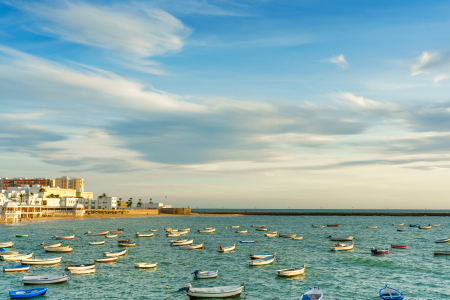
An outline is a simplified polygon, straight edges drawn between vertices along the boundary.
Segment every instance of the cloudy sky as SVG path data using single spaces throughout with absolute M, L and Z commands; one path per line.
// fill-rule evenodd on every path
M 124 198 L 163 200 L 180 207 L 237 208 L 449 208 L 450 148 L 450 3 L 443 1 L 230 1 L 226 0 L 84 1 L 26 1 L 0 0 L 0 177 L 57 177 L 63 175 L 86 178 L 86 190 Z

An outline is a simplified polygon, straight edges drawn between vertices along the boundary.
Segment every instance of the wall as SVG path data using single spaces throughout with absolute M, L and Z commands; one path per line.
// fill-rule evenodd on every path
M 187 215 L 191 215 L 191 208 L 189 207 L 187 208 L 163 208 L 161 209 L 161 213 L 170 214 Z

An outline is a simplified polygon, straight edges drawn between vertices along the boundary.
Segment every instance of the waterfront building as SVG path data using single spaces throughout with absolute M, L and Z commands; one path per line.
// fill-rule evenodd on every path
M 172 205 L 168 205 L 163 203 L 142 203 L 141 208 L 144 209 L 159 209 L 159 210 L 163 208 L 172 208 Z
M 34 178 L 30 179 L 24 178 L 10 178 L 12 179 L 4 178 L 0 178 L 0 185 L 1 189 L 5 190 L 9 188 L 10 187 L 21 187 L 25 185 L 28 186 L 37 185 L 53 187 L 55 185 L 55 181 L 47 178 Z
M 105 198 L 95 199 L 81 198 L 77 198 L 77 203 L 82 204 L 85 209 L 117 209 L 117 206 L 118 202 L 116 197 L 107 197 Z
M 67 176 L 63 176 L 63 177 L 55 179 L 55 186 L 64 189 L 71 189 L 75 190 L 79 189 L 84 190 L 84 179 L 80 178 L 70 178 Z

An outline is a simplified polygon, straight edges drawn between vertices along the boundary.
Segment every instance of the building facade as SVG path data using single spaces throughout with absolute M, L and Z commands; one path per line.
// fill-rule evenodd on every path
M 36 185 L 53 187 L 55 185 L 55 181 L 47 178 L 35 178 L 31 179 L 23 178 L 12 178 L 10 179 L 6 178 L 2 178 L 1 177 L 0 182 L 1 189 L 6 190 L 10 187 L 21 187 L 25 185 L 29 186 Z
M 84 191 L 84 179 L 80 178 L 70 178 L 67 176 L 63 176 L 63 177 L 55 179 L 55 186 L 64 189 L 72 189 L 76 190 L 79 189 L 82 191 Z

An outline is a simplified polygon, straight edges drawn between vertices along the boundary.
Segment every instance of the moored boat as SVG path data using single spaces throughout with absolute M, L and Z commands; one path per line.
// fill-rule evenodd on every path
M 194 288 L 189 283 L 183 288 L 177 291 L 180 292 L 185 291 L 190 299 L 203 299 L 214 298 L 219 299 L 232 298 L 240 296 L 244 288 L 244 284 L 240 285 L 230 286 L 224 286 L 208 288 Z
M 391 225 L 396 226 L 404 226 L 404 223 L 397 223 L 399 224 L 394 223 Z
M 188 240 L 181 242 L 175 242 L 171 243 L 171 246 L 184 246 L 191 245 L 193 244 L 193 240 L 191 239 L 192 240 Z
M 178 231 L 178 234 L 181 235 L 186 235 L 190 232 L 186 231 Z
M 234 250 L 235 250 L 235 243 L 233 246 L 227 247 L 219 246 L 218 252 L 227 253 L 225 252 L 230 252 Z
M 404 299 L 403 294 L 397 290 L 389 287 L 386 284 L 385 287 L 380 290 L 379 293 L 380 298 L 386 300 L 400 300 Z
M 302 298 L 299 299 L 302 300 L 323 300 L 323 293 L 315 284 L 315 286 L 304 294 L 303 293 Z
M 199 250 L 204 249 L 204 243 L 195 245 L 180 246 L 179 249 L 184 250 Z
M 248 266 L 256 266 L 265 265 L 273 263 L 276 258 L 276 255 L 273 255 L 262 258 L 252 260 L 248 260 L 247 263 Z
M 450 255 L 450 251 L 433 251 L 434 255 Z
M 106 231 L 97 233 L 93 233 L 89 231 L 85 233 L 86 235 L 91 236 L 103 236 L 107 235 L 109 231 Z
M 118 230 L 116 231 L 110 231 L 110 233 L 115 234 L 120 234 L 124 231 Z
M 367 229 L 376 229 L 379 227 L 377 226 L 366 226 Z
M 65 274 L 61 275 L 46 275 L 28 276 L 24 276 L 21 281 L 25 284 L 34 284 L 38 285 L 43 284 L 51 284 L 67 282 L 70 276 L 69 274 Z
M 156 232 L 159 230 L 157 229 L 151 229 L 148 231 Z
M 330 247 L 330 251 L 347 251 L 352 250 L 354 245 L 352 241 L 352 243 L 342 243 L 338 242 L 338 243 L 334 245 L 336 246 Z
M 281 277 L 288 277 L 295 276 L 299 275 L 304 274 L 305 270 L 305 265 L 302 266 L 304 267 L 291 268 L 287 269 L 283 269 L 275 271 L 276 275 L 280 276 Z
M 170 233 L 166 234 L 166 237 L 178 237 L 181 235 L 178 233 Z
M 92 269 L 96 267 L 95 262 L 94 264 L 90 264 L 72 265 L 65 265 L 65 269 L 70 271 L 77 270 L 83 270 Z
M 407 247 L 407 245 L 395 245 L 391 244 L 391 248 L 404 249 L 408 248 Z
M 448 238 L 446 239 L 437 240 L 434 242 L 439 243 L 443 243 L 450 242 L 450 238 Z
M 127 251 L 127 248 L 123 249 L 121 249 L 113 251 L 107 252 L 103 252 L 103 255 L 109 257 L 115 257 L 125 255 Z
M 325 226 L 321 225 L 312 225 L 313 228 L 325 228 Z
M 172 228 L 164 228 L 164 230 L 169 231 L 167 230 L 172 230 Z
M 256 240 L 253 241 L 249 240 L 242 240 L 238 242 L 243 243 L 255 243 L 258 241 Z
M 7 255 L 2 255 L 0 258 L 4 261 L 20 261 L 22 259 L 28 259 L 34 256 L 34 254 L 32 253 L 28 253 L 26 254 Z
M 371 250 L 371 253 L 374 254 L 387 254 L 389 253 L 389 249 L 388 248 L 382 249 L 376 249 L 374 246 Z
M 139 268 L 152 268 L 157 267 L 157 262 L 153 263 L 134 263 L 134 267 Z
M 96 242 L 89 242 L 89 245 L 104 245 L 105 243 L 105 239 L 104 241 Z
M 431 230 L 432 227 L 430 226 L 420 226 L 419 224 L 418 229 L 422 229 Z
M 230 228 L 235 229 L 241 227 L 239 226 L 233 225 L 235 226 L 230 226 Z
M 29 265 L 21 265 L 17 266 L 4 266 L 3 269 L 4 272 L 17 272 L 28 271 L 29 269 Z
M 45 252 L 50 252 L 65 253 L 72 252 L 73 250 L 73 248 L 68 247 L 70 246 L 66 246 L 64 247 L 46 247 L 44 248 Z
M 78 270 L 72 270 L 70 273 L 71 275 L 74 274 L 82 275 L 87 274 L 91 274 L 96 273 L 96 269 L 94 268 L 90 269 Z
M 106 238 L 115 238 L 119 235 L 116 234 L 114 235 L 106 235 Z
M 266 226 L 264 225 L 252 225 L 252 227 L 260 228 L 264 228 Z
M 130 239 L 126 239 L 128 240 L 119 240 L 116 242 L 121 243 L 126 243 L 130 242 Z
M 195 277 L 193 278 L 201 279 L 216 278 L 218 275 L 219 270 L 211 271 L 202 271 L 196 270 L 192 273 L 191 274 Z
M 235 233 L 239 233 L 243 234 L 244 233 L 248 233 L 248 230 L 236 230 Z
M 330 224 L 332 225 L 327 225 L 327 227 L 338 227 L 341 225 L 339 224 Z
M 61 255 L 60 257 L 48 258 L 35 258 L 21 259 L 20 261 L 22 265 L 44 265 L 59 264 L 62 259 Z
M 277 233 L 265 233 L 264 236 L 271 237 L 276 237 L 277 235 Z
M 409 227 L 417 227 L 420 225 L 416 224 L 410 224 Z
M 205 227 L 204 230 L 211 230 L 213 228 L 211 227 Z
M 55 235 L 54 238 L 54 239 L 58 240 L 69 239 L 74 239 L 75 235 L 67 236 L 59 236 Z
M 19 237 L 28 237 L 28 235 L 21 234 L 17 234 L 14 236 Z
M 115 257 L 99 258 L 94 260 L 95 262 L 102 263 L 106 263 L 113 262 L 117 261 L 118 257 L 119 256 L 113 256 Z
M 119 243 L 118 246 L 125 247 L 135 247 L 137 243 L 135 242 L 133 243 Z
M 279 237 L 286 238 L 293 238 L 297 236 L 297 234 L 279 234 Z
M 353 241 L 354 237 L 355 236 L 339 237 L 335 237 L 329 236 L 327 237 L 331 240 L 329 241 Z
M 266 231 L 269 229 L 265 228 L 255 228 L 256 231 Z
M 437 227 L 438 227 L 442 224 L 434 224 L 436 225 L 432 225 L 430 226 Z
M 182 232 L 190 232 L 190 228 L 185 228 L 187 229 L 180 229 L 177 231 Z
M 276 256 L 276 252 L 272 254 L 250 254 L 249 256 L 250 260 L 256 260 L 261 259 L 267 257 Z
M 171 243 L 180 243 L 188 241 L 188 239 L 181 239 L 177 240 L 171 240 Z
M 200 230 L 199 228 L 198 232 L 201 233 L 215 233 L 215 229 L 216 231 L 215 227 L 213 230 L 212 228 L 210 229 Z
M 5 255 L 15 255 L 19 253 L 19 251 L 15 250 L 11 250 L 7 248 L 0 248 L 0 256 Z
M 58 243 L 54 244 L 46 245 L 43 243 L 40 244 L 41 248 L 52 247 L 59 247 L 63 244 L 62 243 Z
M 48 288 L 46 286 L 45 288 L 25 289 L 13 291 L 9 291 L 10 297 L 13 299 L 28 298 L 35 297 L 43 295 L 47 292 Z
M 153 233 L 147 234 L 140 234 L 138 231 L 135 235 L 135 237 L 153 237 L 154 235 Z
M 301 237 L 294 237 L 291 239 L 296 240 L 303 240 L 303 236 Z
M 0 243 L 0 248 L 8 248 L 13 247 L 14 243 L 15 242 L 2 242 L 4 243 Z
M 398 229 L 397 232 L 404 232 L 404 230 L 402 230 Z

